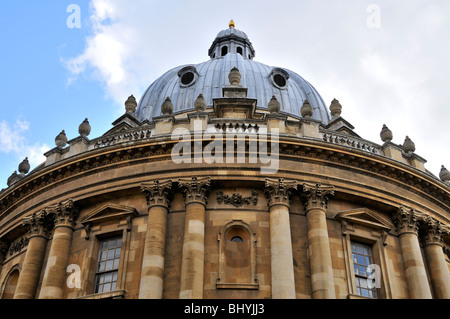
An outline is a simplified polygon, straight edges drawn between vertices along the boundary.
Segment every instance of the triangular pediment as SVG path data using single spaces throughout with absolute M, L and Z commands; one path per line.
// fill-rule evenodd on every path
M 135 208 L 122 205 L 114 204 L 109 203 L 101 206 L 95 209 L 86 215 L 80 222 L 85 225 L 89 223 L 102 222 L 107 220 L 116 219 L 126 218 L 130 215 L 132 219 L 139 214 Z
M 381 217 L 377 214 L 365 208 L 361 208 L 363 209 L 358 209 L 340 212 L 337 216 L 337 219 L 346 221 L 348 223 L 357 224 L 372 228 L 380 229 L 389 230 L 393 228 L 393 224 L 385 219 Z

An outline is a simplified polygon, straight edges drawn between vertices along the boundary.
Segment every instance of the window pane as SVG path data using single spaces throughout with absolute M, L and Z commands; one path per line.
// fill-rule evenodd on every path
M 111 290 L 111 284 L 109 283 L 110 284 L 105 284 L 103 287 L 103 292 L 110 292 Z
M 115 282 L 113 283 L 112 283 L 111 287 L 111 291 L 115 291 L 116 289 L 116 282 Z
M 118 269 L 119 268 L 119 264 L 120 260 L 119 259 L 115 259 L 114 262 L 113 269 Z
M 354 264 L 354 269 L 355 275 L 358 275 L 359 273 L 357 264 Z
M 357 263 L 360 265 L 364 265 L 364 257 L 360 255 L 357 255 Z
M 100 272 L 105 270 L 105 262 L 100 262 L 99 264 L 98 271 Z
M 105 283 L 110 283 L 112 281 L 113 275 L 112 273 L 107 273 L 109 274 L 105 274 Z
M 361 295 L 365 297 L 369 297 L 369 295 L 368 290 L 364 289 L 361 289 Z
M 118 248 L 122 246 L 122 238 L 118 238 L 120 239 L 117 239 L 116 246 Z
M 108 245 L 107 241 L 103 241 L 101 244 L 101 250 L 103 250 L 107 249 L 107 243 Z
M 121 250 L 121 248 L 117 248 L 119 249 L 116 249 L 114 258 L 120 258 Z
M 107 258 L 108 260 L 113 259 L 114 259 L 115 250 L 113 249 L 109 249 L 111 250 L 108 250 Z
M 370 258 L 369 257 L 365 257 L 365 265 L 367 266 L 371 264 Z
M 352 249 L 352 252 L 355 253 L 356 252 L 356 248 L 354 244 L 351 245 Z
M 357 245 L 356 248 L 357 253 L 359 254 L 363 254 L 363 250 L 361 246 Z
M 113 260 L 110 260 L 106 262 L 106 265 L 105 270 L 108 271 L 113 269 Z
M 100 261 L 105 261 L 106 259 L 106 255 L 107 257 L 106 251 L 101 251 L 100 256 Z
M 367 276 L 366 271 L 366 267 L 364 266 L 360 266 L 358 267 L 359 269 L 359 274 L 362 276 Z

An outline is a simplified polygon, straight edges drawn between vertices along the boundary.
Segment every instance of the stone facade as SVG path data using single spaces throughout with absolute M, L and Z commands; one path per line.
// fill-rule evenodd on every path
M 374 279 L 370 297 L 392 299 L 423 298 L 450 299 L 450 186 L 424 170 L 424 160 L 409 148 L 407 152 L 384 136 L 383 146 L 360 138 L 341 116 L 342 106 L 336 111 L 337 100 L 333 101 L 333 119 L 326 125 L 309 117 L 301 118 L 279 113 L 279 107 L 256 109 L 254 100 L 247 97 L 247 92 L 236 79 L 208 108 L 203 104 L 189 111 L 175 114 L 168 112 L 150 122 L 141 122 L 133 115 L 136 105 L 134 97 L 127 100 L 125 113 L 104 136 L 89 140 L 87 130 L 80 130 L 80 136 L 47 152 L 47 161 L 28 175 L 24 174 L 0 194 L 0 298 L 31 299 L 119 298 L 134 299 L 229 299 L 233 298 L 324 299 L 366 298 L 367 282 Z M 264 152 L 270 160 L 278 160 L 275 172 L 261 170 L 269 165 L 257 156 Z M 220 153 L 228 150 L 231 145 L 233 162 Z M 119 246 L 114 250 L 107 246 L 112 237 Z M 354 247 L 366 247 L 362 253 Z M 366 262 L 366 268 L 359 268 L 361 262 Z M 227 131 L 233 138 L 227 141 Z

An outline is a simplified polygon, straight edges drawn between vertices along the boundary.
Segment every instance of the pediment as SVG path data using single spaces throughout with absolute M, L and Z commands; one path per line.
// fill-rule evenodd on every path
M 138 216 L 138 212 L 135 208 L 122 205 L 114 204 L 105 204 L 95 209 L 89 213 L 80 221 L 83 225 L 95 223 L 102 222 L 109 220 L 125 218 L 131 217 L 132 218 Z
M 347 223 L 363 225 L 364 226 L 377 229 L 382 229 L 388 231 L 393 228 L 393 224 L 385 219 L 381 217 L 377 214 L 368 209 L 364 208 L 363 209 L 359 209 L 340 212 L 337 216 L 337 219 L 341 221 L 346 221 Z

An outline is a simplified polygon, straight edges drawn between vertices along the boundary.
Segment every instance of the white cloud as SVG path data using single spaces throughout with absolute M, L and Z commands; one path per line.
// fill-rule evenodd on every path
M 37 143 L 31 146 L 28 142 L 25 135 L 30 128 L 30 122 L 23 120 L 16 120 L 16 122 L 12 125 L 6 121 L 0 122 L 0 152 L 17 156 L 18 164 L 25 158 L 28 157 L 31 167 L 36 166 L 44 162 L 46 158 L 43 154 L 51 148 L 47 145 Z

